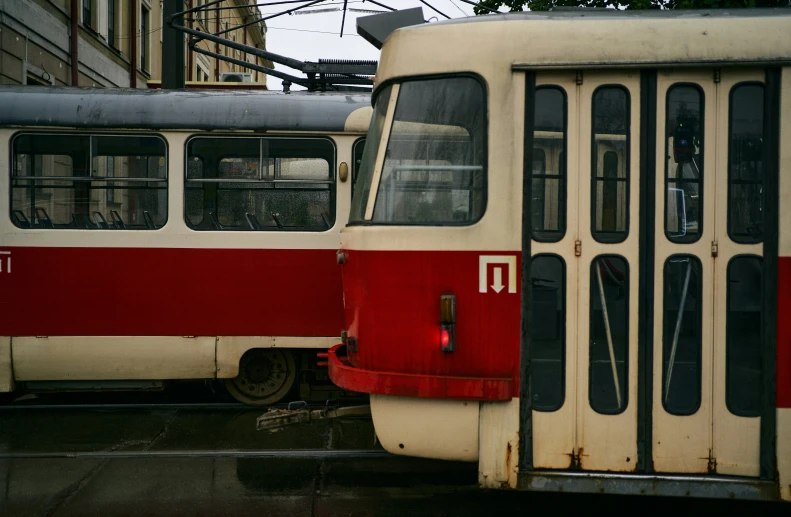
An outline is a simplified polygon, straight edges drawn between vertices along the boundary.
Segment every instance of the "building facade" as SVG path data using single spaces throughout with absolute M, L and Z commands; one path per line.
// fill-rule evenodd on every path
M 162 0 L 0 0 L 0 84 L 57 85 L 148 88 L 158 86 L 161 79 L 162 60 L 163 12 Z M 253 0 L 226 0 L 216 5 L 189 15 L 184 23 L 199 30 L 215 33 L 262 18 Z M 185 59 L 185 81 L 207 83 L 242 79 L 252 87 L 266 88 L 266 74 L 190 52 Z M 266 34 L 265 22 L 260 22 L 226 33 L 223 37 L 265 50 Z M 213 43 L 204 41 L 198 44 L 207 50 L 263 66 L 272 66 L 271 62 Z M 185 8 L 201 7 L 210 0 L 184 0 Z M 71 66 L 74 62 L 79 63 L 75 71 Z

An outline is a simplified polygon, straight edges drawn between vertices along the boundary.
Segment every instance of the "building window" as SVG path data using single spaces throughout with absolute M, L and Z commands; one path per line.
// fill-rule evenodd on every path
M 142 70 L 147 71 L 148 69 L 148 35 L 150 23 L 149 19 L 150 17 L 150 11 L 146 8 L 142 6 L 141 13 L 141 21 L 140 32 L 141 36 L 140 49 L 140 66 Z
M 116 46 L 115 32 L 116 14 L 116 0 L 108 0 L 108 9 L 107 13 L 108 19 L 108 42 L 112 47 Z
M 83 0 L 83 21 L 82 19 L 84 25 L 90 27 L 93 25 L 93 4 L 92 0 Z

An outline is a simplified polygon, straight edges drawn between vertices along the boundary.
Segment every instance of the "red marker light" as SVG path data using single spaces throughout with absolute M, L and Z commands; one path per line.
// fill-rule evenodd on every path
M 441 329 L 440 341 L 443 348 L 445 348 L 449 345 L 450 341 L 450 336 L 448 331 L 445 327 Z

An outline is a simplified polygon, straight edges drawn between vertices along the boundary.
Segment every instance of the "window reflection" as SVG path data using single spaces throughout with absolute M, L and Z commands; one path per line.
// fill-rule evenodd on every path
M 760 84 L 735 85 L 730 96 L 729 153 L 729 173 L 728 228 L 731 239 L 740 243 L 757 243 L 763 241 L 763 170 L 762 151 L 763 129 L 763 101 L 764 87 Z
M 666 180 L 667 184 L 665 229 L 667 237 L 673 242 L 688 243 L 697 241 L 702 231 L 703 183 L 703 91 L 695 85 L 676 85 L 669 89 L 667 95 L 666 130 Z
M 622 242 L 628 235 L 629 142 L 630 122 L 628 93 L 624 88 L 617 86 L 598 88 L 593 95 L 593 122 L 591 170 L 593 175 L 592 202 L 594 217 L 591 222 L 593 237 L 600 242 Z
M 538 241 L 555 242 L 563 238 L 566 226 L 566 181 L 565 152 L 566 140 L 566 100 L 565 93 L 560 87 L 538 87 L 535 94 L 535 115 L 533 141 L 532 194 L 532 206 L 533 238 Z
M 406 224 L 470 224 L 482 216 L 486 200 L 485 193 L 484 155 L 486 134 L 486 110 L 484 88 L 478 80 L 468 77 L 403 82 L 400 88 L 372 219 L 376 222 Z
M 589 385 L 589 396 L 591 408 L 600 413 L 607 414 L 618 414 L 626 408 L 628 403 L 628 331 L 629 269 L 628 264 L 621 256 L 599 256 L 591 263 L 590 278 L 590 286 Z
M 669 413 L 679 415 L 693 414 L 698 410 L 701 400 L 702 308 L 701 262 L 697 257 L 685 255 L 677 255 L 667 258 L 664 269 L 663 359 L 663 378 L 662 395 L 663 405 Z
M 536 411 L 553 411 L 559 409 L 564 403 L 565 374 L 565 265 L 560 257 L 553 255 L 539 255 L 532 258 L 531 263 L 532 287 L 532 320 L 531 353 L 532 406 Z

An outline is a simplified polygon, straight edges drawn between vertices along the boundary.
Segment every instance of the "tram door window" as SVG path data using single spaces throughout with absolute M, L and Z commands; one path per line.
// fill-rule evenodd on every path
M 604 86 L 596 90 L 593 95 L 593 121 L 591 153 L 592 182 L 592 209 L 591 222 L 593 238 L 601 242 L 622 242 L 628 236 L 629 144 L 629 98 L 628 91 L 618 86 Z
M 665 136 L 666 140 L 666 177 L 667 183 L 665 231 L 671 242 L 687 243 L 699 240 L 702 230 L 703 192 L 701 188 L 703 180 L 704 107 L 704 94 L 698 86 L 684 83 L 674 85 L 667 91 L 667 104 Z
M 335 224 L 335 184 L 334 177 L 335 149 L 332 141 L 322 138 L 296 138 L 196 137 L 187 142 L 185 218 L 188 226 L 195 230 L 234 231 L 327 231 Z
M 532 400 L 533 408 L 539 411 L 555 411 L 563 406 L 565 395 L 565 312 L 566 300 L 565 277 L 565 262 L 559 255 L 534 255 L 531 265 L 533 321 L 531 346 L 532 382 Z
M 600 256 L 591 263 L 590 285 L 589 384 L 588 390 L 590 406 L 598 413 L 609 414 L 620 414 L 627 406 L 628 402 L 628 315 L 629 274 L 628 265 L 621 256 Z
M 701 383 L 702 305 L 705 301 L 702 294 L 701 275 L 701 262 L 697 257 L 686 255 L 674 255 L 667 259 L 664 266 L 664 291 L 662 360 L 662 403 L 668 414 L 683 415 L 693 414 L 699 409 L 701 401 Z
M 762 220 L 763 216 L 763 172 L 762 151 L 764 86 L 759 83 L 744 83 L 735 85 L 730 91 L 729 152 L 728 167 L 729 171 L 728 230 L 730 237 L 734 242 L 748 244 L 761 242 L 763 238 Z
M 536 89 L 536 106 L 532 177 L 532 206 L 533 238 L 538 241 L 547 242 L 556 242 L 562 239 L 566 230 L 566 166 L 565 162 L 566 142 L 566 92 L 561 88 L 550 86 L 543 86 Z
M 167 148 L 164 140 L 157 136 L 124 135 L 44 134 L 21 134 L 13 140 L 13 161 L 11 183 L 11 220 L 20 228 L 144 230 L 161 228 L 167 220 Z
M 728 280 L 727 291 L 726 346 L 726 405 L 732 414 L 744 417 L 757 417 L 760 412 L 761 390 L 761 351 L 763 287 L 763 257 L 743 255 L 734 257 L 728 264 L 727 276 Z

